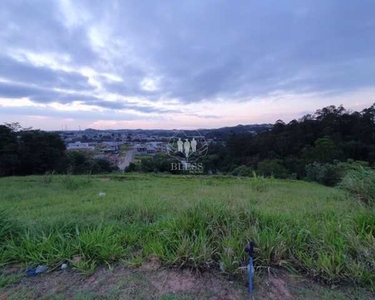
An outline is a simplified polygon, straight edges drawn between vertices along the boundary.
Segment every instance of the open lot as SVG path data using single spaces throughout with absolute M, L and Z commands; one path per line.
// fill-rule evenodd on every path
M 265 290 L 263 280 L 270 270 L 287 270 L 289 274 L 298 274 L 329 287 L 335 286 L 339 288 L 338 294 L 318 285 L 305 291 L 313 300 L 317 294 L 334 296 L 371 298 L 371 290 L 375 285 L 375 210 L 352 199 L 342 191 L 307 182 L 256 178 L 168 176 L 156 175 L 134 175 L 94 176 L 40 176 L 0 178 L 1 236 L 1 249 L 0 260 L 3 270 L 15 265 L 20 269 L 26 266 L 46 265 L 52 270 L 66 261 L 73 276 L 97 276 L 107 266 L 122 270 L 125 277 L 139 273 L 149 281 L 160 273 L 178 271 L 166 269 L 171 267 L 191 270 L 196 274 L 216 274 L 226 285 L 228 278 L 236 285 L 234 293 L 241 299 L 246 291 L 244 266 L 248 263 L 244 248 L 249 239 L 257 243 L 256 270 L 257 274 L 256 289 Z M 10 297 L 24 288 L 31 293 L 38 285 L 30 287 L 29 280 L 37 280 L 43 282 L 41 277 L 37 279 L 21 279 L 3 271 L 0 282 L 4 282 L 2 294 Z M 190 284 L 188 289 L 169 292 L 181 298 L 174 298 L 151 282 L 149 294 L 143 299 L 154 297 L 170 297 L 164 299 L 176 299 L 205 298 L 195 289 L 196 284 Z M 283 298 L 298 297 L 305 292 L 299 288 L 297 293 L 293 289 Z M 82 290 L 89 295 L 85 299 L 95 299 L 95 290 Z M 149 265 L 151 261 L 157 261 L 156 266 L 142 272 L 142 267 Z M 217 299 L 228 299 L 220 293 Z M 121 293 L 113 295 L 114 299 L 120 298 Z M 52 272 L 47 276 L 59 276 Z M 99 193 L 106 193 L 100 198 Z

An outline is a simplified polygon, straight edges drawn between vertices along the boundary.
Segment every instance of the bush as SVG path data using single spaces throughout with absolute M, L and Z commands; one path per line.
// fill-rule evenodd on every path
M 310 181 L 314 181 L 325 185 L 332 186 L 336 185 L 341 179 L 342 177 L 342 169 L 337 165 L 325 163 L 323 164 L 315 162 L 306 166 L 306 180 Z
M 284 179 L 288 177 L 289 177 L 289 175 L 288 171 L 284 166 L 282 162 L 282 160 L 276 159 L 268 160 L 268 159 L 262 161 L 258 163 L 258 171 L 257 173 L 267 177 L 274 176 L 275 178 L 279 178 Z
M 269 190 L 270 186 L 270 180 L 274 178 L 271 175 L 271 179 L 267 179 L 262 176 L 258 176 L 254 171 L 251 183 L 251 187 L 254 191 L 259 192 L 265 192 Z
M 234 169 L 231 173 L 231 175 L 238 176 L 252 176 L 254 171 L 253 170 L 251 167 L 248 167 L 244 165 L 243 165 Z
M 362 201 L 371 204 L 375 203 L 375 169 L 366 169 L 360 166 L 355 169 L 349 171 L 339 184 L 338 187 L 349 192 L 357 197 Z
M 128 173 L 128 172 L 132 172 L 139 171 L 139 167 L 135 164 L 131 162 L 129 165 L 129 166 L 126 167 L 124 171 Z
M 315 162 L 306 166 L 306 180 L 310 181 L 314 181 L 328 186 L 335 186 L 345 177 L 347 173 L 353 170 L 357 170 L 361 167 L 366 167 L 368 164 L 365 162 L 359 161 L 349 160 L 346 162 L 337 162 L 332 164 Z
M 79 174 L 92 174 L 109 173 L 118 170 L 118 167 L 114 165 L 106 159 L 100 158 L 92 158 L 90 154 L 85 152 L 77 151 L 68 151 L 66 154 L 66 160 L 64 163 L 65 167 L 63 171 L 64 173 Z

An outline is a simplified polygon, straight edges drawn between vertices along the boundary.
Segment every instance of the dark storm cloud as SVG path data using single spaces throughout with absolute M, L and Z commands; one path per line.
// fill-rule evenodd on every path
M 93 68 L 98 72 L 109 73 L 121 78 L 122 82 L 115 82 L 102 77 L 98 79 L 106 91 L 124 96 L 141 97 L 156 101 L 169 98 L 175 98 L 182 102 L 198 102 L 219 97 L 229 101 L 240 98 L 261 96 L 276 91 L 295 92 L 310 91 L 317 92 L 332 91 L 339 93 L 375 85 L 375 38 L 375 2 L 371 0 L 355 1 L 330 0 L 288 1 L 226 1 L 222 0 L 200 1 L 150 1 L 90 1 L 71 2 L 71 14 L 65 15 L 58 1 L 8 1 L 0 3 L 1 46 L 8 52 L 13 49 L 45 53 L 60 53 L 69 57 L 71 66 Z M 41 88 L 45 85 L 79 90 L 89 88 L 85 76 L 43 68 L 38 68 L 8 60 L 0 64 L 0 77 L 14 81 L 29 81 Z M 97 105 L 110 109 L 129 109 L 128 104 L 93 97 L 83 100 L 86 104 Z M 27 93 L 24 87 L 13 91 L 9 88 L 0 92 L 14 97 Z M 146 78 L 155 82 L 155 89 L 145 90 L 140 83 Z M 33 99 L 41 102 L 50 95 L 39 93 Z M 155 112 L 153 108 L 138 106 L 137 110 Z M 66 99 L 57 96 L 58 101 L 65 103 Z

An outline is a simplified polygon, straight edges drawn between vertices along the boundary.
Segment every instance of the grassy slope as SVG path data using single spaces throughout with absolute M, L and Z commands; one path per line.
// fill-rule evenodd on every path
M 259 248 L 256 264 L 259 269 L 267 267 L 282 267 L 304 273 L 329 283 L 350 281 L 368 287 L 375 287 L 375 240 L 375 212 L 350 199 L 341 191 L 306 182 L 257 179 L 243 179 L 219 177 L 182 177 L 138 175 L 111 177 L 110 182 L 99 178 L 49 176 L 0 179 L 0 207 L 11 212 L 10 220 L 3 219 L 3 223 L 17 229 L 15 233 L 5 231 L 0 245 L 3 249 L 0 255 L 0 264 L 15 262 L 55 266 L 78 255 L 81 259 L 75 263 L 78 268 L 89 272 L 98 264 L 122 259 L 138 264 L 151 254 L 158 256 L 165 265 L 186 266 L 197 268 L 221 268 L 223 272 L 230 274 L 240 274 L 246 262 L 246 256 L 243 250 L 247 240 L 255 240 Z M 99 198 L 98 192 L 105 192 L 107 197 Z

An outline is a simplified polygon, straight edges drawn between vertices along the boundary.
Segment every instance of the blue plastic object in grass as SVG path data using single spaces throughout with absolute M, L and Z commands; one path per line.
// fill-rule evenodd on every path
M 252 294 L 253 292 L 253 278 L 254 272 L 253 263 L 253 259 L 255 252 L 254 250 L 255 244 L 254 242 L 250 242 L 245 248 L 245 252 L 247 252 L 249 256 L 248 272 L 249 280 L 249 293 Z
M 32 277 L 37 275 L 36 271 L 34 270 L 36 269 L 31 269 L 27 270 L 27 276 Z
M 47 271 L 48 269 L 47 267 L 42 265 L 38 265 L 35 271 L 37 274 L 43 273 Z
M 42 265 L 38 265 L 36 269 L 29 269 L 27 272 L 27 276 L 32 277 L 38 275 L 36 274 L 40 274 L 45 272 L 49 269 L 47 267 Z

